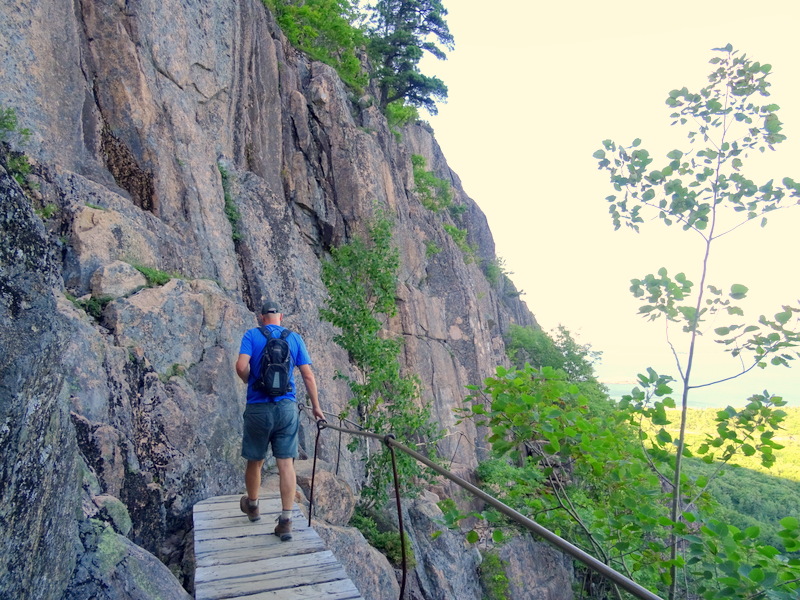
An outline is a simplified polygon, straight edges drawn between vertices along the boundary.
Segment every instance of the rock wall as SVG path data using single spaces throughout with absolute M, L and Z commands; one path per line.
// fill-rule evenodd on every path
M 419 375 L 437 421 L 449 432 L 438 448 L 460 474 L 469 476 L 477 462 L 478 433 L 468 423 L 457 424 L 452 410 L 464 399 L 464 385 L 481 382 L 505 356 L 502 335 L 510 323 L 536 324 L 508 283 L 488 283 L 479 262 L 495 258 L 492 238 L 485 217 L 450 170 L 429 128 L 419 124 L 405 129 L 399 142 L 369 95 L 354 97 L 329 66 L 309 61 L 289 45 L 259 0 L 27 0 L 0 5 L 0 105 L 13 108 L 33 136 L 24 149 L 35 166 L 26 195 L 5 171 L 0 171 L 0 494 L 0 596 L 20 598 L 120 598 L 182 597 L 191 588 L 191 507 L 198 499 L 243 489 L 239 449 L 244 390 L 233 369 L 241 334 L 256 323 L 254 310 L 267 295 L 287 307 L 285 324 L 304 335 L 314 362 L 323 408 L 336 415 L 347 405 L 348 389 L 334 373 L 351 369 L 346 354 L 331 341 L 335 332 L 317 314 L 326 297 L 319 269 L 330 248 L 360 234 L 377 206 L 387 209 L 396 223 L 394 240 L 402 255 L 397 316 L 386 328 L 404 338 L 405 367 Z M 459 226 L 467 229 L 479 260 L 469 264 L 443 228 L 453 217 L 424 208 L 415 195 L 410 155 L 421 153 L 438 176 L 452 182 L 456 202 L 467 206 Z M 338 475 L 356 492 L 363 482 L 360 457 L 343 453 Z M 170 274 L 167 284 L 146 288 L 135 265 Z M 321 458 L 337 463 L 337 441 L 333 435 L 322 438 Z M 434 577 L 418 576 L 423 597 L 442 597 Z M 301 446 L 306 454 L 313 449 L 314 424 L 304 416 Z M 225 212 L 226 194 L 242 214 L 235 231 Z M 426 241 L 443 250 L 431 256 Z

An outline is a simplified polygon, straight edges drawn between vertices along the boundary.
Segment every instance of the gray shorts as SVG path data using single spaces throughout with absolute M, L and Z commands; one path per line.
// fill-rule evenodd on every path
M 253 403 L 247 405 L 243 417 L 242 457 L 248 460 L 262 460 L 266 458 L 267 450 L 271 444 L 272 453 L 275 458 L 297 458 L 299 418 L 299 411 L 297 403 L 290 399 L 284 399 L 277 402 Z

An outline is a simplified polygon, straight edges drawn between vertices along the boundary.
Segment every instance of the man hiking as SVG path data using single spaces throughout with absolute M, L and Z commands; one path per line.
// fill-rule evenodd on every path
M 291 540 L 292 523 L 291 519 L 296 487 L 296 478 L 293 461 L 297 457 L 299 416 L 295 393 L 294 366 L 298 367 L 311 403 L 314 417 L 319 420 L 324 418 L 319 402 L 316 382 L 311 367 L 311 361 L 302 337 L 280 326 L 283 316 L 276 302 L 266 301 L 262 307 L 260 318 L 261 327 L 253 328 L 244 333 L 236 366 L 237 375 L 247 384 L 247 403 L 243 418 L 242 457 L 246 459 L 245 482 L 247 493 L 240 499 L 240 508 L 252 522 L 260 519 L 258 502 L 262 468 L 269 445 L 277 463 L 282 510 L 274 533 L 283 541 Z

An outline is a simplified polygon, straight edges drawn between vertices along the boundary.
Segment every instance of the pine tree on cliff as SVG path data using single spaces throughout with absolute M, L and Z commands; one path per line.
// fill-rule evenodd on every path
M 381 108 L 385 109 L 388 104 L 401 99 L 414 106 L 424 108 L 433 115 L 437 113 L 436 102 L 447 99 L 447 87 L 441 79 L 424 75 L 420 71 L 418 65 L 426 50 L 438 59 L 446 59 L 443 47 L 452 51 L 454 42 L 445 19 L 447 12 L 440 0 L 379 0 L 370 9 L 372 13 L 368 34 L 370 55 L 377 65 L 377 79 L 381 92 Z

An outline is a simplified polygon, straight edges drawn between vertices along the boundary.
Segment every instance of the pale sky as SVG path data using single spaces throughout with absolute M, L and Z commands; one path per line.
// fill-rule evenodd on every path
M 638 236 L 628 229 L 614 232 L 604 198 L 613 192 L 605 173 L 598 171 L 592 154 L 607 137 L 627 146 L 635 137 L 659 159 L 673 148 L 688 149 L 684 131 L 669 126 L 669 109 L 663 102 L 670 90 L 686 86 L 694 92 L 705 85 L 714 48 L 730 43 L 756 61 L 773 65 L 771 101 L 781 106 L 780 115 L 788 140 L 771 153 L 745 164 L 744 173 L 759 182 L 800 174 L 800 2 L 785 0 L 763 4 L 735 0 L 722 3 L 678 1 L 667 3 L 621 1 L 535 2 L 528 0 L 444 0 L 456 46 L 447 61 L 424 61 L 423 72 L 440 76 L 449 87 L 449 101 L 429 120 L 452 169 L 459 175 L 466 191 L 486 213 L 498 250 L 531 311 L 547 331 L 560 323 L 605 355 L 597 373 L 606 381 L 630 380 L 649 365 L 673 366 L 660 325 L 648 323 L 636 314 L 639 304 L 629 293 L 630 279 L 667 267 L 672 275 L 682 270 L 696 283 L 700 260 L 697 235 L 647 222 Z M 778 212 L 763 232 L 753 222 L 717 248 L 709 282 L 723 288 L 739 282 L 751 288 L 753 320 L 764 312 L 771 316 L 784 304 L 800 299 L 794 246 L 800 226 L 800 208 Z M 794 369 L 767 369 L 766 376 L 742 381 L 747 394 L 767 388 L 800 405 L 800 360 Z M 713 377 L 730 375 L 729 358 L 705 357 L 705 373 Z

